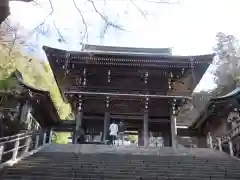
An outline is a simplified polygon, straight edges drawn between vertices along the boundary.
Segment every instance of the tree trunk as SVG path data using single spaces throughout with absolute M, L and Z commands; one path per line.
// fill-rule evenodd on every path
M 30 2 L 33 0 L 0 0 L 0 25 L 5 19 L 6 18 L 10 15 L 9 1 L 19 1 L 26 2 Z
M 0 0 L 0 22 L 1 24 L 10 13 L 9 5 L 9 1 L 7 0 Z

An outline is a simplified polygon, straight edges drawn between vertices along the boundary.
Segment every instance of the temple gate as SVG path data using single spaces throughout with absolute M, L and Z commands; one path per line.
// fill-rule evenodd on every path
M 119 120 L 124 120 L 126 126 L 126 130 L 136 131 L 138 132 L 141 145 L 148 146 L 149 142 L 149 133 L 160 133 L 164 140 L 164 146 L 176 146 L 177 123 L 176 118 L 181 106 L 191 101 L 191 94 L 212 61 L 213 55 L 191 56 L 171 56 L 171 49 L 148 49 L 130 48 L 110 47 L 87 45 L 82 52 L 72 52 L 48 47 L 44 47 L 48 59 L 61 92 L 66 101 L 70 102 L 75 113 L 76 119 L 73 143 L 77 142 L 76 137 L 78 132 L 82 131 L 86 134 L 96 133 L 100 135 L 103 142 L 107 137 L 109 124 L 112 119 Z

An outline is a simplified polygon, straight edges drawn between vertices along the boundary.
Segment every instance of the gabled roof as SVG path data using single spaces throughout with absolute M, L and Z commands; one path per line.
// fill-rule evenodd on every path
M 102 46 L 96 45 L 84 44 L 83 47 L 82 51 L 85 52 L 103 52 L 107 53 L 114 52 L 116 53 L 117 52 L 133 54 L 150 54 L 167 55 L 172 55 L 172 48 L 142 48 L 128 47 L 106 46 Z
M 59 121 L 60 121 L 60 117 L 52 99 L 49 91 L 41 90 L 34 87 L 25 83 L 23 79 L 22 75 L 20 71 L 16 70 L 12 75 L 16 79 L 19 84 L 25 91 L 26 94 L 27 91 L 29 99 L 40 108 L 44 111 L 43 114 L 45 111 L 52 120 L 52 124 L 53 122 L 55 123 Z M 38 98 L 40 101 L 40 103 L 37 102 L 37 100 L 32 101 L 32 96 L 38 97 Z M 20 94 L 24 93 L 25 92 L 16 92 L 16 93 Z M 51 119 L 47 119 L 45 120 L 49 120 Z M 6 93 L 9 94 L 9 92 Z M 3 91 L 2 93 L 4 93 Z M 48 123 L 50 123 L 49 121 Z
M 41 90 L 40 90 L 36 88 L 26 84 L 23 80 L 23 79 L 19 77 L 19 71 L 16 71 L 16 77 L 19 83 L 25 88 L 33 92 L 34 93 L 38 94 L 38 96 L 41 96 L 42 102 L 41 107 L 42 107 L 48 112 L 50 117 L 51 117 L 54 122 L 57 122 L 61 120 L 57 109 L 52 99 L 49 91 Z
M 207 113 L 207 110 L 212 106 L 217 103 L 226 103 L 231 100 L 236 99 L 240 94 L 240 87 L 237 87 L 237 88 L 225 95 L 221 96 L 215 97 L 211 99 L 210 100 L 204 109 L 200 114 L 198 117 L 189 128 L 192 129 L 192 128 L 194 129 L 198 127 L 206 121 L 210 114 Z
M 210 100 L 212 101 L 215 102 L 213 101 L 225 100 L 236 97 L 236 96 L 240 95 L 240 87 L 237 87 L 237 88 L 230 92 L 225 95 L 213 98 Z
M 105 63 L 109 60 L 115 60 L 121 62 L 127 60 L 127 63 L 133 62 L 136 63 L 146 63 L 150 65 L 151 63 L 155 65 L 160 64 L 158 63 L 165 64 L 172 64 L 177 63 L 177 64 L 186 66 L 188 64 L 211 64 L 214 56 L 214 54 L 197 55 L 193 56 L 177 56 L 169 54 L 157 53 L 150 53 L 148 52 L 144 53 L 144 51 L 141 53 L 137 52 L 117 51 L 84 51 L 69 51 L 61 49 L 54 48 L 46 46 L 43 46 L 43 50 L 45 51 L 47 55 L 52 54 L 54 57 L 59 58 L 67 58 L 71 57 L 72 59 L 76 59 L 79 57 L 88 57 L 92 59 L 93 60 L 99 60 L 97 61 L 104 60 Z

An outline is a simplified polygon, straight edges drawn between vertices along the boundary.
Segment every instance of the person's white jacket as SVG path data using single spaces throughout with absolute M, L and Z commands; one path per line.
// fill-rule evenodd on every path
M 110 133 L 110 135 L 117 136 L 118 132 L 118 125 L 114 123 L 112 123 L 112 125 L 111 123 L 109 127 Z

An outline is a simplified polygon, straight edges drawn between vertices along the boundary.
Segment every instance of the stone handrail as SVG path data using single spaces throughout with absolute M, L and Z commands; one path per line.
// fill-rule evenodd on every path
M 31 121 L 30 125 L 31 123 L 31 129 L 30 127 L 31 131 L 33 129 L 37 130 L 41 129 L 41 125 L 39 123 L 32 115 L 31 113 L 30 116 L 31 117 L 29 117 Z
M 0 138 L 0 142 L 7 141 L 8 139 L 12 139 L 17 137 L 20 136 L 24 135 L 29 133 L 29 134 L 34 132 L 35 131 L 31 131 L 29 132 L 25 133 L 27 132 L 23 133 L 21 133 L 10 136 L 2 137 Z
M 221 136 L 223 137 L 217 137 L 213 140 L 212 145 L 213 143 L 213 148 L 214 148 L 220 151 L 221 152 L 223 152 L 223 143 L 227 143 L 226 142 L 228 143 L 229 151 L 228 153 L 232 156 L 234 156 L 233 147 L 232 143 L 231 138 L 226 136 Z M 222 141 L 223 140 L 225 141 Z
M 11 136 L 5 137 L 0 139 L 0 168 L 14 164 L 23 158 L 28 156 L 36 152 L 42 148 L 46 145 L 51 143 L 52 139 L 52 131 L 39 130 L 39 131 L 30 132 L 22 133 Z M 48 134 L 48 138 L 47 140 L 47 136 Z
M 232 156 L 234 156 L 232 140 L 233 138 L 240 134 L 240 123 L 238 124 L 226 133 L 225 135 L 221 136 L 215 137 L 212 141 L 213 148 L 220 150 L 218 151 L 223 151 L 223 147 L 221 146 L 225 143 L 228 143 L 229 150 L 229 154 Z
M 238 125 L 236 126 L 232 129 L 227 132 L 226 135 L 222 136 L 221 139 L 222 144 L 223 143 L 229 141 L 229 137 L 231 139 L 238 135 L 239 133 L 240 135 L 240 124 L 236 124 Z

